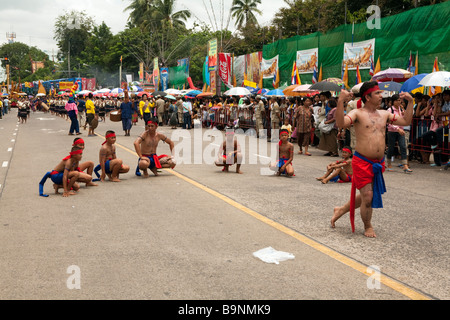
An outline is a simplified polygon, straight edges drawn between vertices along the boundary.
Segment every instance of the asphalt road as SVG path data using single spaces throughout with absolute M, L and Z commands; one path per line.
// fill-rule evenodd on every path
M 329 228 L 334 206 L 343 204 L 349 198 L 350 184 L 331 183 L 323 185 L 315 179 L 334 158 L 321 156 L 324 152 L 311 147 L 311 157 L 296 154 L 294 158 L 295 177 L 290 178 L 268 175 L 267 166 L 274 144 L 240 135 L 246 161 L 242 168 L 243 174 L 225 173 L 211 163 L 221 141 L 210 137 L 222 132 L 212 131 L 158 129 L 178 142 L 175 152 L 178 164 L 175 170 L 163 170 L 158 177 L 143 178 L 133 175 L 137 162 L 132 141 L 144 130 L 142 121 L 132 128 L 130 137 L 123 136 L 121 123 L 106 121 L 99 124 L 97 137 L 87 137 L 87 131 L 82 131 L 86 146 L 83 159 L 98 162 L 98 152 L 107 129 L 117 132 L 117 156 L 132 168 L 118 183 L 106 181 L 95 187 L 82 187 L 77 195 L 66 198 L 54 194 L 51 180 L 43 187 L 49 198 L 39 197 L 38 183 L 70 150 L 74 136 L 67 136 L 70 122 L 49 114 L 34 112 L 26 124 L 18 124 L 14 110 L 0 121 L 0 257 L 0 299 L 82 299 L 221 300 L 225 299 L 262 300 L 316 300 L 320 299 L 367 300 L 449 299 L 448 240 L 449 221 L 448 192 L 449 171 L 412 163 L 413 174 L 408 175 L 398 170 L 384 174 L 388 191 L 383 197 L 384 209 L 374 209 L 373 224 L 378 238 L 370 239 L 363 237 L 363 224 L 356 213 L 356 232 L 352 234 L 347 215 L 338 221 L 335 229 Z M 269 247 L 292 254 L 296 258 L 275 264 L 265 262 L 253 256 L 254 252 Z M 158 154 L 171 152 L 165 143 L 158 148 Z

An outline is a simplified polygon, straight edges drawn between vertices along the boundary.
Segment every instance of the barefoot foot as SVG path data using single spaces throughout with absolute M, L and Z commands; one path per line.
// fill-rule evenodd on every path
M 331 227 L 334 228 L 335 228 L 335 224 L 338 219 L 342 216 L 342 208 L 340 207 L 335 207 L 334 209 L 334 213 L 331 220 Z
M 373 228 L 372 227 L 368 227 L 370 228 L 365 229 L 364 235 L 367 237 L 372 238 L 376 238 L 376 235 Z

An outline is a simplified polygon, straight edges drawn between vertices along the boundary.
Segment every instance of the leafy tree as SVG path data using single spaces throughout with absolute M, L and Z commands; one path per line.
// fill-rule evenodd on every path
M 10 72 L 11 80 L 17 82 L 21 81 L 22 82 L 39 80 L 39 77 L 45 78 L 46 74 L 50 73 L 54 65 L 54 64 L 49 58 L 47 54 L 35 47 L 30 47 L 22 42 L 13 42 L 15 43 L 10 43 L 0 46 L 0 57 L 7 57 L 9 61 L 2 61 L 2 66 L 5 67 L 7 63 L 10 65 Z M 40 61 L 44 62 L 44 68 L 39 70 L 34 74 L 32 74 L 32 70 L 31 61 Z
M 78 58 L 85 49 L 87 45 L 87 42 L 95 24 L 93 19 L 87 15 L 84 11 L 79 12 L 79 11 L 72 10 L 71 12 L 58 16 L 55 23 L 54 38 L 57 42 L 58 48 L 60 49 L 59 58 L 67 57 L 70 50 L 70 58 Z

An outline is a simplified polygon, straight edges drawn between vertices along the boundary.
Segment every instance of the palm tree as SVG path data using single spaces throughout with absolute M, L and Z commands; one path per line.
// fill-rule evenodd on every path
M 133 24 L 144 29 L 150 27 L 155 28 L 155 27 L 159 28 L 168 24 L 170 27 L 185 27 L 185 23 L 191 16 L 190 10 L 181 10 L 173 13 L 176 0 L 132 0 L 131 4 L 124 9 L 131 11 L 129 18 L 129 21 Z
M 137 26 L 148 24 L 151 19 L 151 11 L 154 0 L 132 0 L 131 4 L 124 9 L 124 11 L 131 11 L 128 20 L 132 25 Z
M 239 29 L 243 27 L 247 26 L 248 23 L 252 23 L 258 25 L 258 22 L 255 13 L 261 15 L 262 13 L 257 7 L 258 4 L 261 4 L 261 0 L 233 0 L 231 11 L 232 13 L 232 17 L 236 19 L 236 27 Z
M 172 27 L 185 27 L 185 23 L 187 19 L 191 17 L 191 12 L 188 10 L 181 10 L 173 13 L 176 0 L 154 0 L 154 10 L 152 16 L 155 21 L 163 23 L 166 22 Z

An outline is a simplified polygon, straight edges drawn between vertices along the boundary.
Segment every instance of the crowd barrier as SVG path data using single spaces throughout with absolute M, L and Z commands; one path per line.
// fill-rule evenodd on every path
M 438 152 L 442 155 L 450 156 L 449 133 L 449 120 L 447 116 L 446 118 L 436 124 L 429 118 L 413 118 L 410 134 L 410 150 L 429 153 L 436 153 Z

